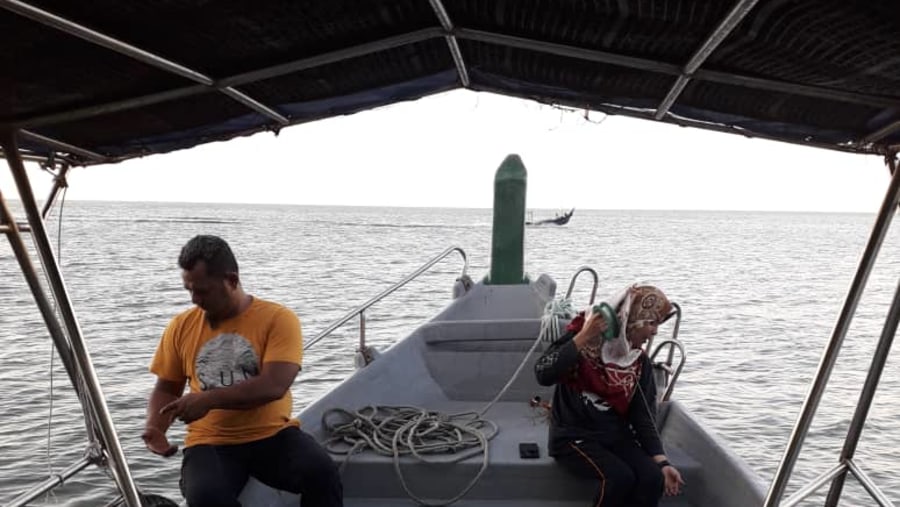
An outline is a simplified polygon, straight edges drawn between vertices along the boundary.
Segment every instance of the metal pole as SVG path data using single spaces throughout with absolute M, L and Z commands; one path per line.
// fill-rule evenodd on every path
M 781 507 L 792 507 L 796 505 L 813 493 L 830 480 L 839 475 L 845 474 L 847 470 L 847 464 L 840 463 L 827 471 L 801 489 L 794 493 Z
M 658 120 L 665 116 L 688 84 L 697 70 L 715 50 L 740 23 L 754 7 L 758 0 L 739 0 L 726 17 L 720 23 L 714 31 L 694 54 L 685 66 L 681 74 L 658 107 L 654 116 Z
M 212 79 L 197 72 L 144 50 L 85 27 L 74 22 L 18 0 L 0 0 L 0 7 L 4 8 L 37 22 L 57 29 L 87 41 L 101 46 L 152 66 L 208 86 L 213 84 Z
M 14 232 L 13 226 L 0 224 L 0 234 L 10 234 Z M 30 232 L 30 227 L 26 224 L 16 224 L 15 230 L 18 233 L 26 232 Z
M 67 143 L 32 132 L 20 129 L 18 134 L 21 138 L 50 148 L 54 150 L 68 153 L 73 155 L 77 155 L 86 159 L 101 163 L 110 161 L 107 157 L 101 154 Z
M 875 484 L 855 463 L 852 459 L 848 459 L 846 463 L 851 473 L 858 479 L 861 484 L 878 504 L 881 507 L 894 507 L 894 505 Z
M 364 352 L 366 344 L 366 323 L 365 310 L 359 312 L 359 350 Z
M 69 164 L 63 164 L 58 174 L 54 178 L 54 182 L 49 195 L 44 204 L 41 214 L 42 217 L 45 221 L 49 213 L 61 188 L 67 187 L 66 176 L 69 169 Z
M 888 162 L 891 168 L 892 177 L 869 239 L 829 341 L 820 360 L 816 375 L 805 400 L 766 498 L 765 507 L 776 507 L 781 499 L 824 391 L 863 291 L 900 200 L 900 171 L 896 171 L 896 161 L 892 156 Z
M 900 283 L 898 283 L 894 298 L 888 313 L 882 333 L 873 356 L 871 365 L 857 404 L 854 416 L 850 424 L 840 457 L 840 463 L 853 459 L 861 435 L 878 385 L 890 352 L 900 319 Z M 825 505 L 829 507 L 836 506 L 841 495 L 846 473 L 834 478 Z
M 57 153 L 55 153 L 48 155 L 41 155 L 27 152 L 23 153 L 20 152 L 21 159 L 25 162 L 33 162 L 44 163 L 48 162 L 50 158 L 55 158 L 62 163 L 71 164 L 72 160 L 68 156 Z M 0 150 L 0 158 L 6 158 L 6 157 L 1 147 Z
M 464 276 L 468 268 L 468 262 L 466 254 L 462 248 L 457 246 L 449 248 L 400 281 L 358 306 L 330 325 L 324 330 L 318 334 L 308 343 L 304 344 L 304 349 L 308 350 L 319 341 L 360 313 L 418 276 L 449 255 L 454 252 L 458 252 L 462 258 L 464 265 L 460 276 Z
M 862 142 L 867 143 L 874 143 L 885 138 L 889 136 L 900 129 L 900 121 L 895 121 L 875 131 L 863 138 Z
M 676 318 L 671 339 L 673 341 L 677 341 L 681 318 L 681 310 L 680 305 L 672 301 L 671 304 L 674 309 L 674 314 L 672 313 L 667 317 L 664 322 L 668 322 L 673 314 Z M 668 355 L 667 364 L 671 365 L 674 360 L 674 349 L 670 349 Z M 655 336 L 651 336 L 646 345 L 646 350 L 651 350 L 655 340 Z
M 82 374 L 89 401 L 106 451 L 111 465 L 110 469 L 123 496 L 127 507 L 141 507 L 140 499 L 117 435 L 98 379 L 95 372 L 58 265 L 48 236 L 42 220 L 22 161 L 19 157 L 15 134 L 10 131 L 5 131 L 0 134 L 0 142 L 7 154 L 10 167 L 33 234 L 38 252 L 43 261 L 44 268 L 69 336 L 75 360 Z
M 85 457 L 57 474 L 55 474 L 45 481 L 26 492 L 13 499 L 6 507 L 24 507 L 44 494 L 61 485 L 68 479 L 87 467 L 93 462 L 90 458 Z
M 283 125 L 287 125 L 289 120 L 272 109 L 253 99 L 237 89 L 228 87 L 217 87 L 212 78 L 167 59 L 69 20 L 28 4 L 19 0 L 0 0 L 0 6 L 40 23 L 57 29 L 74 36 L 124 55 L 149 65 L 180 76 L 207 86 L 217 88 L 226 95 L 253 110 L 278 122 Z
M 46 296 L 40 283 L 39 277 L 29 257 L 26 246 L 20 234 L 5 200 L 0 191 L 0 221 L 8 223 L 11 230 L 7 234 L 11 247 L 32 294 L 59 354 L 71 382 L 77 394 L 82 398 L 83 392 L 74 358 L 69 342 L 62 329 L 50 302 Z M 89 430 L 89 438 L 93 436 Z M 89 412 L 85 412 L 86 417 Z
M 445 39 L 447 43 L 458 72 L 462 86 L 468 88 L 470 84 L 468 73 L 462 54 L 455 36 L 453 35 L 454 27 L 452 22 L 441 0 L 429 0 L 431 5 L 443 28 L 447 33 Z
M 456 27 L 454 34 L 457 40 L 477 41 L 577 59 L 676 76 L 680 76 L 683 70 L 677 65 L 662 61 L 562 44 L 474 29 Z M 696 71 L 691 79 L 726 84 L 760 90 L 775 91 L 869 106 L 897 107 L 899 100 L 893 97 L 882 96 L 842 91 L 831 88 L 798 84 L 793 82 L 786 82 L 700 68 Z M 480 85 L 479 90 L 491 91 L 488 86 Z M 653 118 L 652 114 L 644 117 Z
M 575 283 L 580 274 L 587 271 L 592 277 L 592 284 L 591 295 L 589 301 L 589 306 L 593 306 L 599 284 L 599 277 L 596 271 L 592 268 L 588 266 L 580 266 L 573 275 L 566 293 L 565 299 L 569 300 L 570 299 L 574 289 Z
M 377 52 L 384 51 L 433 39 L 444 35 L 444 30 L 438 27 L 431 27 L 412 32 L 308 57 L 223 78 L 217 81 L 218 85 L 224 87 L 237 87 L 308 69 L 363 56 Z M 83 119 L 175 100 L 214 91 L 214 89 L 204 85 L 192 85 L 157 93 L 89 106 L 78 109 L 24 118 L 15 123 L 22 128 L 34 128 Z
M 676 319 L 673 330 L 672 339 L 673 340 L 677 341 L 679 332 L 682 315 L 682 311 L 680 305 L 672 301 L 672 305 L 675 309 L 676 313 Z M 672 364 L 674 360 L 674 348 L 670 348 L 667 360 L 668 360 L 668 364 Z M 682 362 L 685 360 L 684 355 L 682 352 Z

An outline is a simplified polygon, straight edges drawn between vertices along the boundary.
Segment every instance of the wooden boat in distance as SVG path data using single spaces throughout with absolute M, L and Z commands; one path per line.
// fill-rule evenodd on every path
M 569 212 L 557 216 L 553 218 L 546 219 L 535 221 L 534 222 L 531 216 L 531 213 L 529 213 L 529 220 L 526 220 L 525 225 L 563 225 L 567 224 L 574 213 L 574 207 Z

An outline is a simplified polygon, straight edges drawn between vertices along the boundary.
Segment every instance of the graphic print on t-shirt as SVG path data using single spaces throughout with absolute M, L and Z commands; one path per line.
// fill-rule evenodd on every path
M 259 374 L 259 360 L 253 348 L 247 339 L 237 334 L 231 333 L 225 333 L 214 338 L 205 343 L 197 355 L 195 369 L 201 390 L 205 391 L 211 389 L 239 384 L 248 378 Z

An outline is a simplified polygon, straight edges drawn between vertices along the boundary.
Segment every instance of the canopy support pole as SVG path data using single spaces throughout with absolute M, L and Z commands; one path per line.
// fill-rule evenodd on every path
M 82 332 L 74 312 L 66 287 L 39 210 L 22 160 L 19 153 L 15 132 L 7 130 L 0 132 L 0 144 L 3 148 L 34 238 L 37 251 L 43 265 L 53 297 L 57 303 L 69 338 L 72 359 L 83 381 L 86 397 L 82 401 L 91 408 L 87 410 L 96 424 L 102 446 L 101 452 L 108 461 L 110 470 L 127 507 L 141 507 L 140 497 L 132 477 L 120 443 L 97 376 L 84 341 Z M 60 332 L 57 325 L 55 331 L 52 324 L 47 324 L 56 341 Z M 65 357 L 66 353 L 60 350 L 60 354 Z
M 865 381 L 856 408 L 853 418 L 849 426 L 848 431 L 840 457 L 840 463 L 848 462 L 853 459 L 861 435 L 878 385 L 890 352 L 894 338 L 900 322 L 900 284 L 899 282 L 890 308 Z M 825 504 L 828 507 L 835 507 L 840 499 L 846 475 L 843 473 L 834 478 Z M 896 172 L 896 160 L 889 161 L 892 172 Z
M 823 395 L 845 337 L 877 257 L 900 201 L 900 173 L 897 169 L 896 155 L 891 155 L 887 161 L 891 169 L 892 177 L 869 239 L 833 330 L 831 338 L 826 347 L 820 360 L 816 375 L 808 393 L 765 500 L 765 507 L 777 507 L 781 500 L 815 413 Z M 858 406 L 857 415 L 866 415 L 860 414 Z
M 442 28 L 446 33 L 445 38 L 459 76 L 461 85 L 465 88 L 469 88 L 470 82 L 466 66 L 457 40 L 454 34 L 454 26 L 441 0 L 429 0 L 432 7 L 441 24 Z

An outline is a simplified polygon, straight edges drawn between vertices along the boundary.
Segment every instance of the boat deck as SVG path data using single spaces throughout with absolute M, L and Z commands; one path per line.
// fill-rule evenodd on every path
M 458 300 L 446 314 L 421 327 L 304 410 L 300 415 L 304 429 L 322 442 L 330 436 L 321 423 L 333 408 L 353 411 L 373 406 L 413 406 L 446 415 L 479 412 L 499 393 L 503 395 L 482 417 L 497 425 L 499 431 L 488 443 L 489 464 L 476 483 L 456 505 L 466 507 L 522 506 L 527 507 L 569 507 L 589 505 L 598 485 L 596 480 L 573 477 L 547 454 L 548 422 L 546 412 L 532 408 L 529 402 L 535 395 L 549 400 L 553 388 L 538 385 L 531 371 L 540 351 L 531 351 L 540 330 L 541 320 L 489 307 L 490 300 L 509 303 L 511 309 L 528 308 L 538 314 L 546 302 L 529 300 L 539 296 L 536 286 L 477 286 L 465 297 Z M 681 472 L 686 484 L 682 496 L 663 499 L 663 507 L 758 507 L 762 501 L 762 490 L 752 473 L 694 419 L 677 401 L 660 404 L 658 422 L 669 459 Z M 342 470 L 346 506 L 409 506 L 418 505 L 405 490 L 391 457 L 368 451 L 353 455 Z M 484 455 L 478 454 L 457 462 L 458 455 L 430 456 L 425 464 L 410 456 L 401 457 L 400 468 L 406 485 L 412 494 L 435 504 L 458 496 L 481 471 Z M 265 492 L 250 486 L 244 490 L 247 505 L 266 507 L 296 505 L 296 498 L 267 499 Z M 518 451 L 520 443 L 535 443 L 540 451 L 537 458 L 521 458 Z M 504 318 L 486 319 L 486 308 Z M 452 319 L 458 310 L 468 319 Z M 515 369 L 522 364 L 522 373 L 514 378 Z M 335 462 L 343 462 L 343 455 L 334 455 Z
M 590 501 L 582 500 L 571 500 L 565 501 L 557 500 L 469 500 L 464 499 L 452 504 L 455 507 L 586 507 Z M 407 498 L 361 499 L 347 498 L 344 503 L 344 507 L 420 507 L 417 503 Z M 672 498 L 664 498 L 661 503 L 661 507 L 694 507 L 684 497 L 674 497 Z
M 483 417 L 499 425 L 500 431 L 489 443 L 490 462 L 482 477 L 462 501 L 455 504 L 461 506 L 503 506 L 510 505 L 543 507 L 583 505 L 593 497 L 597 482 L 576 478 L 565 472 L 547 453 L 547 425 L 543 417 L 525 402 L 501 402 L 494 405 Z M 366 452 L 352 457 L 344 470 L 346 506 L 417 505 L 407 495 L 397 477 L 392 458 Z M 417 493 L 417 485 L 428 485 L 428 498 L 447 499 L 457 495 L 478 472 L 482 464 L 481 454 L 454 464 L 439 463 L 428 466 L 408 466 L 402 469 L 407 485 L 413 493 Z M 691 484 L 699 484 L 703 480 L 699 463 L 682 450 L 670 445 L 667 450 L 671 461 L 679 468 L 689 488 Z M 423 408 L 450 414 L 482 409 L 485 402 L 444 401 Z M 519 456 L 519 445 L 523 442 L 537 443 L 541 455 L 535 459 L 524 459 Z M 680 506 L 690 505 L 684 497 L 666 499 L 663 505 Z M 401 460 L 401 464 L 413 464 L 415 458 L 407 457 Z

